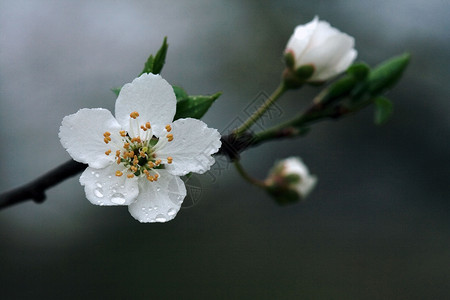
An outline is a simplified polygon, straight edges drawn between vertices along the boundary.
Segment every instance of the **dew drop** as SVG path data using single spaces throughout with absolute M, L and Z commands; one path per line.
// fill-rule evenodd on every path
M 164 215 L 160 214 L 156 216 L 155 220 L 158 222 L 166 222 L 166 219 Z
M 112 189 L 112 192 L 115 193 L 118 191 L 116 189 Z
M 158 192 L 162 189 L 159 187 L 155 190 Z
M 125 198 L 123 194 L 119 193 L 114 193 L 116 194 L 113 194 L 111 198 L 111 202 L 115 203 L 116 204 L 124 204 L 125 202 Z
M 93 175 L 95 175 L 95 172 L 93 171 L 90 173 Z
M 96 185 L 98 188 L 102 188 L 102 184 L 99 182 L 97 182 Z
M 125 188 L 124 185 L 121 185 L 120 188 L 123 189 Z
M 100 177 L 99 173 L 95 173 L 95 177 L 98 177 L 96 178 Z
M 157 208 L 159 207 L 155 205 L 153 208 L 155 210 L 159 209 Z
M 169 215 L 167 216 L 172 216 L 176 214 L 176 210 L 174 208 L 170 208 L 172 209 L 169 209 L 167 213 Z
M 108 178 L 111 179 L 112 177 L 113 176 L 109 175 Z
M 101 188 L 98 188 L 94 189 L 94 195 L 99 198 L 103 198 L 104 197 L 103 190 Z

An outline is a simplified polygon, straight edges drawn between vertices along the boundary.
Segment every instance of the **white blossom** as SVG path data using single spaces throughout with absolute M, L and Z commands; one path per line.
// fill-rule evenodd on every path
M 271 171 L 265 182 L 270 189 L 271 193 L 283 202 L 291 202 L 299 199 L 303 199 L 308 196 L 315 186 L 317 182 L 317 176 L 311 175 L 307 167 L 299 157 L 291 157 L 290 158 L 284 159 L 278 162 Z
M 160 75 L 145 74 L 123 86 L 115 104 L 115 117 L 108 110 L 100 108 L 82 109 L 76 113 L 65 117 L 60 128 L 59 136 L 62 144 L 74 160 L 89 165 L 80 177 L 80 183 L 84 186 L 87 199 L 92 203 L 98 205 L 127 205 L 132 216 L 141 222 L 165 222 L 173 219 L 179 210 L 186 194 L 184 182 L 178 177 L 192 172 L 205 173 L 214 163 L 213 155 L 221 146 L 220 135 L 216 129 L 208 128 L 204 122 L 189 118 L 173 121 L 176 109 L 176 98 L 172 88 Z
M 315 67 L 312 76 L 306 81 L 311 82 L 322 82 L 346 70 L 357 56 L 357 52 L 354 48 L 354 38 L 330 26 L 330 24 L 324 21 L 319 21 L 317 15 L 312 21 L 304 25 L 300 25 L 296 27 L 293 34 L 290 38 L 285 49 L 285 54 L 289 54 L 293 57 L 295 70 L 303 66 L 307 65 Z

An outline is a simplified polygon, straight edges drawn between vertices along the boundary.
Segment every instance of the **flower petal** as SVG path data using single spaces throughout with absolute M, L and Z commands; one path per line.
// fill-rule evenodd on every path
M 143 123 L 150 122 L 155 135 L 162 134 L 164 126 L 172 122 L 176 109 L 176 98 L 173 89 L 170 84 L 159 75 L 149 74 L 144 74 L 123 86 L 117 99 L 115 107 L 116 118 L 125 130 L 129 131 L 129 127 L 130 113 L 137 111 L 139 114 L 138 120 Z
M 99 108 L 94 109 L 80 109 L 77 113 L 64 117 L 59 133 L 59 137 L 63 146 L 75 161 L 89 164 L 90 167 L 97 168 L 102 168 L 114 161 L 114 155 L 105 155 L 105 151 L 111 149 L 111 144 L 114 142 L 115 136 L 111 134 L 112 141 L 108 145 L 104 141 L 104 135 L 105 131 L 116 132 L 120 131 L 120 125 L 108 110 Z
M 132 216 L 139 221 L 144 223 L 165 222 L 172 220 L 176 215 L 180 208 L 184 198 L 186 195 L 186 189 L 183 181 L 179 177 L 171 175 L 164 169 L 157 171 L 161 174 L 157 181 L 150 182 L 143 178 L 139 179 L 139 195 L 136 201 L 129 206 L 129 211 Z
M 302 56 L 304 51 L 309 45 L 312 37 L 318 24 L 318 17 L 316 16 L 312 21 L 306 24 L 302 25 L 298 25 L 295 29 L 293 34 L 290 38 L 287 44 L 285 52 L 292 51 L 294 52 L 294 56 L 296 61 L 300 60 Z
M 324 45 L 309 49 L 303 58 L 303 62 L 307 64 L 309 63 L 314 64 L 316 69 L 310 81 L 322 80 L 326 80 L 344 71 L 346 69 L 337 69 L 336 67 L 342 58 L 347 56 L 349 52 L 352 52 L 354 43 L 354 39 L 346 34 L 331 36 Z
M 102 169 L 97 169 L 89 167 L 84 171 L 80 178 L 81 185 L 85 186 L 85 191 L 87 199 L 93 204 L 103 206 L 128 205 L 134 201 L 139 193 L 138 184 L 138 180 L 136 177 L 132 178 L 127 178 L 125 173 L 121 177 L 115 176 L 116 171 L 124 172 L 124 168 L 122 165 L 112 164 L 107 167 Z
M 173 162 L 164 166 L 171 174 L 181 176 L 193 172 L 201 174 L 209 170 L 215 161 L 212 155 L 217 152 L 221 145 L 220 134 L 216 129 L 208 128 L 204 122 L 196 119 L 186 118 L 188 119 L 177 119 L 172 125 L 173 141 L 167 143 L 162 149 L 157 151 L 157 157 L 163 160 L 172 156 Z

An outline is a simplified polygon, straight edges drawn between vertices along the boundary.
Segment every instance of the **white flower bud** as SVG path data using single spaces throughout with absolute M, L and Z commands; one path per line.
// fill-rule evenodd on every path
M 323 21 L 319 21 L 317 15 L 312 21 L 304 25 L 300 25 L 296 27 L 293 34 L 289 40 L 286 47 L 285 52 L 288 67 L 294 68 L 294 72 L 300 68 L 306 66 L 312 66 L 315 70 L 306 82 L 323 82 L 340 73 L 347 69 L 357 56 L 357 52 L 354 48 L 354 38 L 342 32 L 335 28 L 331 27 L 329 23 Z
M 310 174 L 308 169 L 299 157 L 290 157 L 276 163 L 265 182 L 267 189 L 271 195 L 275 197 L 278 202 L 282 204 L 293 202 L 304 199 L 312 190 L 315 186 L 317 182 L 316 176 Z

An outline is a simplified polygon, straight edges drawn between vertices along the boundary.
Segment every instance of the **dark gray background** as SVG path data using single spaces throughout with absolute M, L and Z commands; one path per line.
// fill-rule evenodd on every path
M 238 119 L 245 118 L 245 110 L 252 101 L 276 88 L 282 67 L 281 54 L 295 26 L 310 21 L 315 14 L 355 37 L 360 59 L 372 65 L 408 50 L 412 53 L 412 62 L 403 80 L 388 96 L 395 101 L 395 117 L 384 127 L 373 126 L 371 109 L 341 121 L 319 124 L 306 138 L 267 144 L 243 154 L 243 163 L 256 177 L 263 178 L 277 158 L 300 155 L 320 181 L 306 203 L 279 208 L 267 195 L 241 180 L 233 168 L 221 159 L 209 175 L 195 177 L 189 184 L 192 192 L 197 190 L 194 207 L 182 209 L 175 220 L 166 224 L 143 225 L 134 220 L 124 207 L 106 208 L 93 206 L 86 199 L 76 177 L 50 190 L 45 204 L 25 203 L 0 212 L 0 299 L 93 298 L 103 297 L 148 299 L 153 296 L 190 298 L 329 299 L 434 299 L 447 297 L 450 290 L 449 154 L 449 100 L 450 6 L 446 0 L 250 1 L 136 1 L 0 0 L 0 117 L 2 149 L 0 190 L 4 191 L 24 183 L 69 159 L 56 136 L 63 117 L 85 107 L 105 107 L 113 110 L 115 97 L 108 89 L 131 81 L 139 72 L 149 53 L 156 52 L 166 34 L 170 43 L 167 64 L 162 74 L 170 83 L 183 86 L 190 94 L 225 92 L 204 118 L 210 126 L 223 130 Z M 289 117 L 304 108 L 317 90 L 306 88 L 300 92 L 290 92 L 277 104 L 282 116 L 275 114 L 263 126 Z

